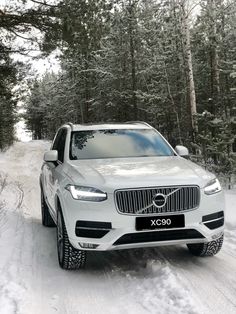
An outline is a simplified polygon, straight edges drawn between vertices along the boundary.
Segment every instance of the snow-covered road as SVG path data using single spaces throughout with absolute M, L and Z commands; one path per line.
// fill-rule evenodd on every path
M 219 254 L 212 258 L 201 258 L 190 256 L 185 246 L 144 249 L 89 254 L 86 269 L 79 271 L 64 271 L 59 268 L 57 261 L 55 229 L 47 229 L 41 225 L 40 214 L 39 184 L 38 179 L 44 151 L 49 147 L 49 143 L 41 141 L 33 141 L 28 143 L 17 143 L 5 153 L 0 154 L 0 314 L 46 314 L 57 313 L 61 314 L 94 313 L 132 313 L 204 313 L 209 314 L 236 313 L 236 191 L 230 191 L 226 192 L 227 210 L 227 223 L 223 248 Z

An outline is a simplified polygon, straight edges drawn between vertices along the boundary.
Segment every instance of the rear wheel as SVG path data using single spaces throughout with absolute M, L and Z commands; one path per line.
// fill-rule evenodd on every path
M 49 209 L 47 203 L 46 203 L 42 187 L 41 188 L 41 208 L 42 220 L 42 224 L 47 227 L 55 227 L 56 225 L 53 220 L 49 211 Z
M 66 228 L 61 210 L 59 208 L 57 218 L 57 241 L 58 259 L 60 267 L 67 270 L 77 269 L 81 268 L 85 265 L 86 259 L 86 251 L 76 249 L 70 244 L 67 233 Z
M 205 256 L 212 256 L 218 253 L 222 247 L 224 235 L 221 236 L 221 237 L 216 240 L 210 242 L 204 243 L 191 244 L 187 244 L 187 246 L 189 250 L 193 255 L 198 256 L 204 257 Z

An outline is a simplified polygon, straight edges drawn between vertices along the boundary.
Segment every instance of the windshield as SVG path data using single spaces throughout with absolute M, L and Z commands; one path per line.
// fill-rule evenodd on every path
M 93 159 L 116 158 L 139 157 L 162 156 L 174 156 L 174 152 L 158 133 L 151 129 L 111 129 L 107 130 L 100 130 L 78 131 L 72 132 L 70 146 L 70 159 L 74 160 L 83 159 Z

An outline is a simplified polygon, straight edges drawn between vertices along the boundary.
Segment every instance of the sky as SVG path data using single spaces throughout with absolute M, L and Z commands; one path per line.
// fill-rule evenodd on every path
M 60 54 L 60 52 L 58 51 L 54 51 L 54 52 L 50 54 L 47 58 L 40 58 L 38 59 L 23 57 L 19 55 L 16 55 L 14 58 L 17 60 L 23 61 L 27 63 L 29 62 L 31 65 L 32 71 L 30 71 L 36 75 L 34 76 L 40 75 L 38 76 L 42 76 L 46 73 L 44 72 L 53 72 L 57 73 L 60 69 L 60 63 L 56 56 Z

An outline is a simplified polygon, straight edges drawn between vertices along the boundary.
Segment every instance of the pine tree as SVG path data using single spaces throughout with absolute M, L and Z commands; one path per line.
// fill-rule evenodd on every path
M 16 68 L 9 55 L 4 49 L 4 45 L 0 42 L 0 100 L 0 149 L 3 149 L 8 146 L 12 144 L 14 139 L 14 125 L 15 121 L 14 112 L 16 104 L 13 98 L 12 89 L 16 81 Z
M 0 10 L 0 29 L 2 36 L 0 42 L 0 115 L 0 150 L 13 143 L 14 137 L 14 125 L 16 118 L 16 98 L 13 91 L 13 88 L 19 78 L 19 67 L 17 62 L 13 62 L 12 55 L 16 53 L 26 55 L 31 51 L 42 48 L 46 54 L 55 47 L 53 44 L 53 38 L 58 38 L 57 29 L 58 22 L 56 16 L 57 6 L 53 5 L 48 5 L 43 2 L 33 0 L 31 3 L 35 1 L 36 6 L 25 6 L 26 2 L 22 0 L 6 4 L 3 10 Z M 44 35 L 43 41 L 38 42 L 36 36 L 33 36 L 32 29 L 36 29 Z M 26 45 L 17 44 L 17 39 L 23 41 Z

